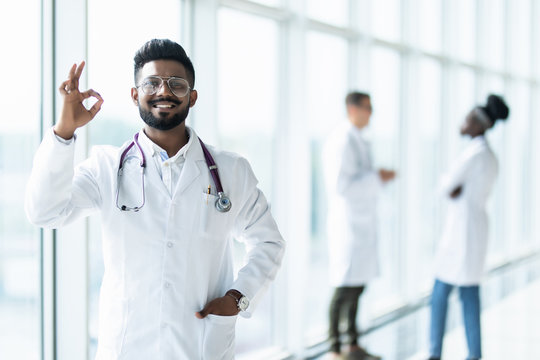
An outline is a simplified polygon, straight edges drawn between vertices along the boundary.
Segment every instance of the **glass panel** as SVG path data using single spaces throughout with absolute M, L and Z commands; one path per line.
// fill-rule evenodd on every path
M 476 2 L 468 0 L 457 0 L 451 2 L 453 9 L 452 29 L 452 51 L 451 55 L 456 55 L 461 59 L 465 61 L 471 62 L 475 61 L 476 55 Z
M 381 47 L 375 47 L 371 53 L 371 93 L 373 108 L 373 117 L 367 130 L 373 152 L 374 166 L 396 170 L 399 176 L 399 154 L 400 98 L 401 61 L 400 54 L 396 51 Z M 402 287 L 400 276 L 403 264 L 400 257 L 398 208 L 399 200 L 396 182 L 392 182 L 384 188 L 379 198 L 378 205 L 378 254 L 380 262 L 380 276 L 368 285 L 368 290 L 362 302 L 362 307 L 366 310 L 361 314 L 363 318 L 370 319 L 375 316 L 380 315 L 400 302 L 400 291 Z M 364 326 L 366 322 L 362 322 L 359 326 Z
M 284 0 L 251 0 L 251 1 L 259 3 L 270 6 L 277 7 L 282 4 Z
M 497 124 L 505 134 L 505 151 L 500 156 L 499 180 L 504 184 L 505 208 L 505 226 L 506 256 L 511 257 L 526 249 L 529 241 L 528 232 L 528 220 L 530 214 L 526 206 L 530 199 L 529 191 L 523 191 L 528 188 L 531 176 L 529 167 L 530 151 L 530 139 L 529 135 L 530 125 L 530 91 L 527 82 L 512 82 L 509 88 L 510 92 L 507 101 L 511 109 L 510 116 L 507 123 Z
M 407 125 L 407 169 L 403 169 L 406 182 L 407 211 L 404 215 L 407 231 L 406 257 L 407 271 L 407 291 L 415 295 L 427 289 L 432 284 L 432 258 L 434 251 L 434 247 L 440 236 L 440 201 L 437 190 L 442 169 L 440 164 L 441 154 L 441 67 L 439 62 L 427 58 L 423 58 L 418 61 L 416 69 L 418 76 L 412 86 L 415 90 L 410 92 L 414 97 L 412 102 L 414 106 L 412 119 Z
M 274 159 L 274 134 L 276 123 L 278 103 L 278 24 L 273 21 L 224 8 L 218 12 L 218 128 L 221 148 L 239 153 L 247 158 L 260 182 L 259 185 L 270 202 L 272 198 L 272 174 Z M 236 342 L 237 354 L 243 354 L 272 345 L 272 303 L 270 294 L 266 294 L 263 300 L 258 306 L 252 317 L 248 320 L 242 318 L 238 321 Z M 243 264 L 244 246 L 236 243 L 235 254 L 235 271 Z M 251 49 L 246 54 L 245 49 Z
M 531 37 L 531 5 L 530 0 L 515 0 L 508 6 L 509 26 L 509 39 L 513 39 L 515 41 L 509 41 L 508 48 L 508 58 L 510 71 L 518 74 L 528 76 L 530 71 Z
M 344 101 L 347 87 L 347 43 L 344 39 L 316 32 L 309 32 L 307 38 L 307 52 L 306 56 L 307 80 L 306 88 L 307 94 L 307 117 L 309 121 L 309 131 L 311 151 L 312 181 L 311 246 L 309 260 L 308 278 L 305 287 L 307 293 L 305 299 L 306 306 L 304 315 L 305 323 L 302 328 L 305 329 L 304 343 L 308 344 L 327 331 L 327 310 L 330 288 L 326 286 L 328 278 L 327 267 L 327 260 L 328 244 L 326 238 L 326 195 L 321 156 L 321 150 L 328 134 L 339 124 L 346 120 Z M 329 68 L 332 76 L 326 76 Z
M 320 0 L 307 0 L 307 12 L 308 16 L 314 19 L 321 21 L 338 25 L 345 26 L 348 24 L 348 0 L 336 0 L 332 1 Z
M 530 200 L 533 204 L 532 214 L 531 219 L 533 219 L 532 224 L 532 237 L 533 245 L 536 249 L 540 249 L 540 221 L 534 221 L 534 219 L 540 219 L 540 191 L 539 186 L 533 185 L 530 187 L 533 194 Z M 534 177 L 532 184 L 540 184 L 540 166 L 536 165 L 540 163 L 540 142 L 533 140 L 532 144 L 533 144 L 531 164 L 532 164 L 531 168 Z M 536 86 L 533 92 L 534 99 L 533 101 L 536 105 L 536 114 L 540 109 L 540 86 Z M 540 139 L 540 124 L 532 120 L 534 123 L 533 139 Z
M 460 128 L 463 121 L 470 110 L 476 105 L 475 96 L 475 91 L 476 81 L 474 71 L 466 67 L 460 67 L 451 71 L 450 88 L 451 93 L 448 99 L 450 101 L 448 123 L 444 128 L 448 133 L 447 137 L 448 141 L 448 147 L 446 153 L 447 166 L 450 166 L 458 157 L 461 152 L 467 144 L 466 139 L 460 135 Z
M 105 0 L 88 0 L 88 60 L 87 69 L 89 87 L 94 89 L 102 95 L 105 101 L 101 112 L 89 125 L 89 145 L 104 144 L 119 146 L 131 138 L 143 125 L 136 107 L 132 103 L 130 92 L 134 85 L 133 70 L 133 58 L 136 51 L 145 42 L 153 38 L 168 38 L 180 42 L 181 1 L 175 0 L 161 0 L 150 2 L 142 0 L 131 1 L 127 7 L 125 2 L 113 2 Z M 101 248 L 100 222 L 98 216 L 92 216 L 90 220 L 89 245 L 89 358 L 93 359 L 96 351 L 98 318 L 97 317 L 99 290 L 103 273 L 103 266 Z M 168 9 L 157 17 L 150 17 L 146 14 L 154 13 L 156 8 Z M 129 36 L 120 35 L 117 29 L 129 29 Z M 137 19 L 144 19 L 144 24 L 133 25 Z
M 506 213 L 504 204 L 505 184 L 503 179 L 505 171 L 500 171 L 499 175 L 494 185 L 491 198 L 488 202 L 488 211 L 490 231 L 489 234 L 489 241 L 487 263 L 488 267 L 494 266 L 506 257 L 505 250 L 505 245 L 507 242 L 504 235 L 504 228 L 506 220 Z M 505 133 L 507 130 L 507 123 L 502 123 L 490 130 L 486 136 L 496 156 L 500 163 L 501 156 L 505 153 L 504 144 Z M 485 102 L 489 94 L 504 94 L 504 78 L 493 75 L 487 77 L 483 83 L 481 101 Z
M 17 56 L 3 55 L 1 68 L 5 70 L 1 79 L 10 86 L 0 86 L 0 97 L 5 100 L 17 100 L 9 106 L 3 106 L 0 122 L 0 317 L 0 359 L 24 359 L 35 360 L 40 359 L 41 350 L 40 295 L 40 230 L 28 222 L 23 207 L 26 184 L 32 164 L 34 153 L 39 143 L 41 110 L 40 106 L 41 74 L 40 70 L 41 2 L 36 0 L 27 0 L 0 4 L 0 33 L 5 34 L 16 34 L 16 36 L 2 36 L 4 49 L 16 49 Z
M 442 36 L 442 0 L 417 0 L 418 3 L 411 15 L 418 18 L 412 20 L 412 22 L 415 27 L 416 42 L 419 47 L 430 52 L 438 52 L 441 50 Z
M 371 20 L 372 32 L 375 37 L 392 41 L 399 41 L 401 38 L 401 0 L 377 0 L 371 2 Z
M 536 78 L 540 81 L 540 46 L 533 46 L 532 52 L 533 51 L 535 52 L 533 66 L 534 67 L 533 71 Z M 532 24 L 533 30 L 533 44 L 540 44 L 540 22 L 534 20 Z M 532 3 L 533 5 L 535 13 L 533 19 L 540 19 L 540 2 L 536 1 Z
M 485 45 L 483 48 L 483 52 L 480 56 L 483 63 L 489 67 L 499 70 L 504 68 L 504 49 L 505 25 L 504 0 L 482 0 L 485 4 L 482 8 L 486 12 L 482 15 L 484 18 L 484 33 L 486 37 L 482 41 Z

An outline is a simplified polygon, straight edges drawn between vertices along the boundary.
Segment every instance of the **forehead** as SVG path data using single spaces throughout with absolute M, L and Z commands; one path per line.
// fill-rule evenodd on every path
M 371 106 L 371 101 L 369 97 L 364 97 L 366 98 L 361 99 L 359 103 L 357 104 L 350 105 L 356 108 L 362 108 L 366 106 Z
M 177 61 L 173 60 L 167 60 L 163 59 L 147 62 L 142 68 L 139 74 L 139 78 L 144 78 L 148 76 L 156 75 L 166 77 L 173 77 L 171 76 L 187 79 L 187 73 L 185 68 L 182 64 Z

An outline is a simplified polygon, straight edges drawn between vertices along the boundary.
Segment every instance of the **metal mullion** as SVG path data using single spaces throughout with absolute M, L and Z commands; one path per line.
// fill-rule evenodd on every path
M 56 335 L 57 331 L 56 320 L 56 265 L 55 261 L 56 245 L 56 231 L 40 229 L 39 241 L 40 245 L 40 328 L 40 352 L 42 360 L 56 360 L 57 352 Z M 56 32 L 56 0 L 43 0 L 40 3 L 41 9 L 41 48 L 40 75 L 41 79 L 40 90 L 40 141 L 49 127 L 53 125 L 56 112 L 55 99 L 56 95 L 54 79 L 55 78 L 56 46 L 55 36 Z
M 293 15 L 283 7 L 274 7 L 250 1 L 244 0 L 219 0 L 219 6 L 226 7 L 236 10 L 255 15 L 272 19 L 279 21 L 284 21 L 289 20 Z

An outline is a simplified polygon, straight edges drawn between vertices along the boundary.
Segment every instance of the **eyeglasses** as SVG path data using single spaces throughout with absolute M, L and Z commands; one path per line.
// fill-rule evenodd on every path
M 141 88 L 143 92 L 147 95 L 153 95 L 157 93 L 162 87 L 165 79 L 169 88 L 174 95 L 178 97 L 183 97 L 187 95 L 191 89 L 187 80 L 177 77 L 169 77 L 153 76 L 149 76 L 142 80 L 141 84 L 136 88 Z

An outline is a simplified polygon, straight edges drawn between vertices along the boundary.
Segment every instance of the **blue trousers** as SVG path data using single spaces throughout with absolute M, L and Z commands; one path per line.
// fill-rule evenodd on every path
M 480 316 L 480 309 L 479 286 L 458 286 L 459 294 L 462 307 L 464 324 L 469 354 L 467 359 L 481 359 L 481 339 Z M 436 279 L 434 284 L 431 302 L 430 346 L 430 356 L 434 358 L 441 358 L 443 339 L 445 330 L 448 305 L 448 298 L 454 286 Z

